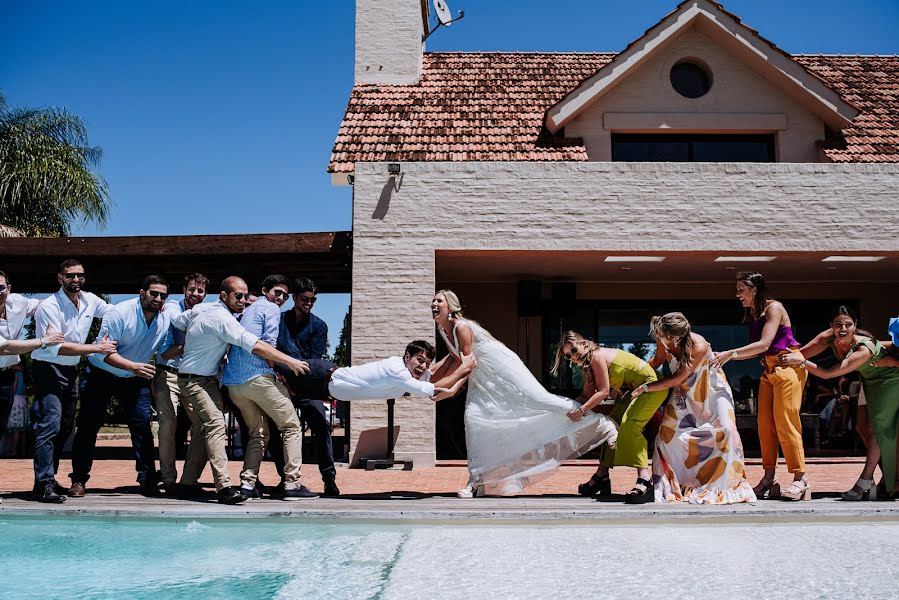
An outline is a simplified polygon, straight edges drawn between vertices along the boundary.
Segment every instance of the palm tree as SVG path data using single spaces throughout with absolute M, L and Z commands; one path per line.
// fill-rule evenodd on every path
M 101 228 L 105 226 L 111 205 L 106 182 L 96 171 L 102 155 L 102 149 L 88 144 L 86 127 L 79 117 L 63 109 L 10 107 L 0 90 L 0 224 L 28 236 L 68 236 L 73 222 L 94 223 Z

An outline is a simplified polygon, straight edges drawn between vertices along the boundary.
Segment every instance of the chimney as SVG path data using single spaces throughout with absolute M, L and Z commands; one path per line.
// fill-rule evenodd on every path
M 424 46 L 422 40 L 426 26 L 428 11 L 427 0 L 356 0 L 355 33 L 355 85 L 406 85 L 417 84 L 420 79 Z

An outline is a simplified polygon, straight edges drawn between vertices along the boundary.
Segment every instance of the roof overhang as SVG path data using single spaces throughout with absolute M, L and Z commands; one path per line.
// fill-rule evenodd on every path
M 546 112 L 545 125 L 552 133 L 556 132 L 625 79 L 631 73 L 674 41 L 681 33 L 694 26 L 804 105 L 833 129 L 840 130 L 849 125 L 860 111 L 857 107 L 844 100 L 821 79 L 796 62 L 786 53 L 741 22 L 739 18 L 725 10 L 720 4 L 706 0 L 686 0 L 672 12 L 630 45 L 610 62 L 584 81 Z

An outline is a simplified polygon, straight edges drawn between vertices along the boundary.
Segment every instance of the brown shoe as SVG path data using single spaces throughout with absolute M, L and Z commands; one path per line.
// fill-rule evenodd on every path
M 68 491 L 68 496 L 77 498 L 80 497 L 84 497 L 86 494 L 85 485 L 77 482 L 72 484 Z

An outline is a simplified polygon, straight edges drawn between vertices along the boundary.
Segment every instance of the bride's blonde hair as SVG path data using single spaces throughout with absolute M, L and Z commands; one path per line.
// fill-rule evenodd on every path
M 449 317 L 451 321 L 463 317 L 461 303 L 456 293 L 448 289 L 442 289 L 435 292 L 435 297 L 438 293 L 444 295 L 449 311 Z
M 562 334 L 560 340 L 551 372 L 555 377 L 559 374 L 563 363 L 566 359 L 563 352 L 563 348 L 568 344 L 578 348 L 582 356 L 580 361 L 571 360 L 572 363 L 576 364 L 582 368 L 584 380 L 593 386 L 595 383 L 595 378 L 590 365 L 594 352 L 601 347 L 597 343 L 582 336 L 576 332 L 572 331 L 567 331 Z
M 650 323 L 650 334 L 658 343 L 663 338 L 676 340 L 677 345 L 672 354 L 681 365 L 690 365 L 692 361 L 692 354 L 694 345 L 691 334 L 691 324 L 681 312 L 671 312 L 661 316 L 653 316 Z

